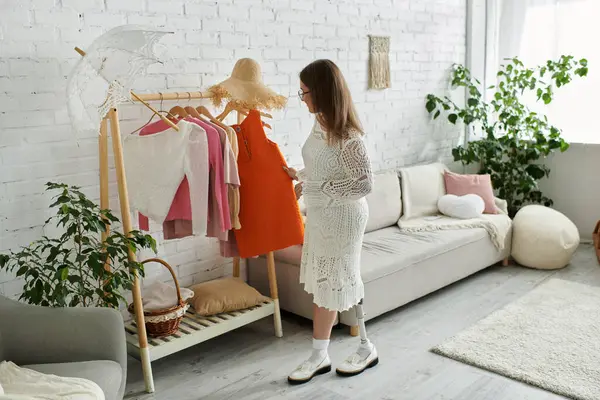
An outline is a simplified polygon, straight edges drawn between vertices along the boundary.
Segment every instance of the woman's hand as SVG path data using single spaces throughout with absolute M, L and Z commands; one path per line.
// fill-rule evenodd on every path
M 297 173 L 297 171 L 293 168 L 289 168 L 285 166 L 283 166 L 284 171 L 285 171 L 292 180 L 298 180 Z
M 302 195 L 303 188 L 303 184 L 301 183 L 299 183 L 295 185 L 294 190 L 296 195 L 296 199 L 299 200 Z

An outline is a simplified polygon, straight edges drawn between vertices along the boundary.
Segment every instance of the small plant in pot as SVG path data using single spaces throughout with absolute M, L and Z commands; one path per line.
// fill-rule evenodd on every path
M 133 231 L 127 236 L 117 231 L 110 231 L 111 225 L 120 221 L 108 210 L 102 210 L 85 196 L 78 188 L 56 183 L 47 183 L 46 190 L 60 192 L 54 198 L 51 208 L 56 208 L 56 214 L 46 221 L 46 225 L 53 223 L 64 232 L 57 238 L 43 237 L 18 251 L 0 255 L 0 269 L 16 272 L 17 277 L 24 277 L 25 287 L 19 298 L 31 304 L 54 307 L 94 306 L 118 308 L 125 299 L 122 292 L 132 289 L 135 273 L 144 276 L 143 264 L 129 259 L 129 252 L 135 252 L 144 248 L 149 248 L 156 252 L 156 243 L 153 238 L 138 231 Z M 107 233 L 105 240 L 100 240 L 103 232 Z
M 455 148 L 451 151 L 455 161 L 461 161 L 462 165 L 478 164 L 480 174 L 490 174 L 493 186 L 498 191 L 498 196 L 506 200 L 511 218 L 525 204 L 543 204 L 549 207 L 554 203 L 540 191 L 538 185 L 539 180 L 550 175 L 550 169 L 540 161 L 555 151 L 565 152 L 569 146 L 561 136 L 561 129 L 549 123 L 547 117 L 529 109 L 524 100 L 525 92 L 531 92 L 546 105 L 553 101 L 555 89 L 570 83 L 575 77 L 584 77 L 588 74 L 587 59 L 576 60 L 571 56 L 561 56 L 557 61 L 550 60 L 538 67 L 528 69 L 518 58 L 508 59 L 497 74 L 498 84 L 487 88 L 495 91 L 489 102 L 485 100 L 480 82 L 472 77 L 470 71 L 462 65 L 455 65 L 451 75 L 452 87 L 465 87 L 469 96 L 466 106 L 459 106 L 447 96 L 441 98 L 433 94 L 427 95 L 426 108 L 435 120 L 445 111 L 448 121 L 453 124 L 462 121 L 480 134 L 481 138 Z

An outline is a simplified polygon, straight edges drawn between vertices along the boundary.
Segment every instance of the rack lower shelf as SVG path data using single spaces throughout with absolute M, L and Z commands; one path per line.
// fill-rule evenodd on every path
M 180 323 L 179 330 L 172 335 L 161 338 L 148 337 L 148 345 L 150 361 L 154 361 L 228 332 L 271 315 L 275 314 L 275 302 L 270 299 L 259 305 L 247 309 L 206 317 L 198 315 L 190 308 Z M 137 327 L 133 320 L 125 324 L 126 337 L 128 353 L 136 359 L 140 360 L 140 352 L 138 340 Z

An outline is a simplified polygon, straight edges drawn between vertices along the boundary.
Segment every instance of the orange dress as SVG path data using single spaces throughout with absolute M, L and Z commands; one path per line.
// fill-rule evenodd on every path
M 241 124 L 233 126 L 237 134 L 239 154 L 238 159 L 238 169 L 240 180 L 240 206 L 239 217 L 242 229 L 234 231 L 240 256 L 245 259 L 303 243 L 304 227 L 294 189 L 294 184 L 282 167 L 287 165 L 277 145 L 266 137 L 259 112 L 253 109 Z

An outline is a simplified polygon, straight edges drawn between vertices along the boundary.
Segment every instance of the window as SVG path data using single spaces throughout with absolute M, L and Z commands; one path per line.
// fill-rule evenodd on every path
M 496 0 L 490 0 L 491 5 L 488 22 L 494 25 L 492 30 L 496 29 L 494 43 L 488 43 L 493 49 L 487 51 L 487 74 L 495 73 L 500 63 L 504 63 L 504 58 L 518 57 L 528 66 L 540 65 L 549 59 L 557 59 L 562 55 L 573 55 L 576 59 L 585 58 L 589 61 L 589 75 L 585 78 L 578 78 L 566 86 L 558 89 L 552 103 L 547 106 L 535 102 L 535 95 L 527 99 L 531 109 L 545 113 L 552 124 L 563 130 L 563 138 L 568 142 L 591 143 L 600 143 L 600 129 L 596 126 L 595 117 L 599 111 L 600 102 L 597 95 L 600 90 L 600 46 L 597 41 L 600 36 L 600 0 L 504 0 L 500 3 Z

